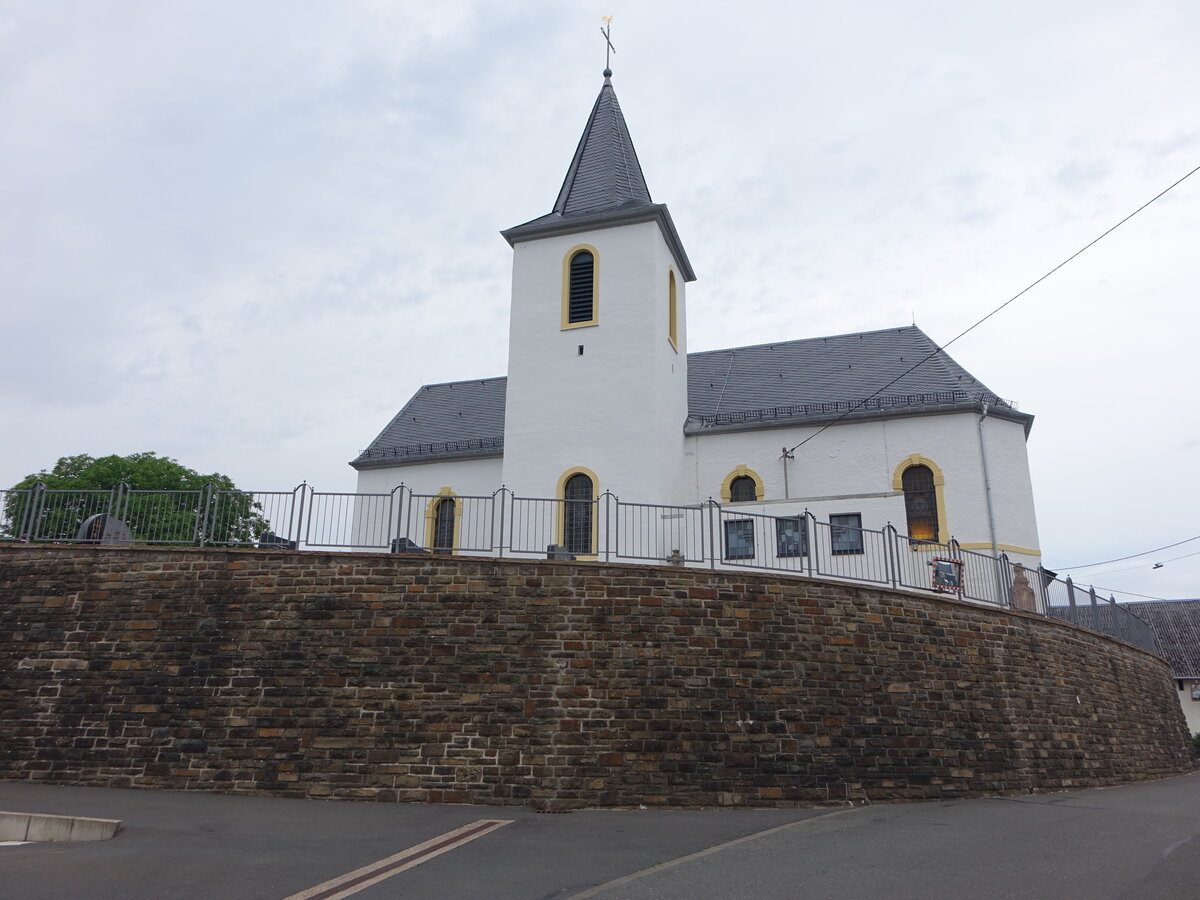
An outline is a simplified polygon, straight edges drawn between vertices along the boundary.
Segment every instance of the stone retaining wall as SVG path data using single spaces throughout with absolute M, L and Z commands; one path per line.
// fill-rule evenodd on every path
M 288 552 L 0 546 L 0 779 L 411 801 L 528 804 L 556 808 L 602 805 L 750 805 L 952 797 L 1111 784 L 1190 771 L 1191 749 L 1170 672 L 1164 661 L 1129 645 L 1037 615 L 900 592 L 766 575 L 582 563 Z

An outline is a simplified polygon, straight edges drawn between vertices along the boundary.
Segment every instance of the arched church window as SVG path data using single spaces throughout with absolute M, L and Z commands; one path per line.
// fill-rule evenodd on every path
M 730 502 L 738 502 L 753 501 L 757 499 L 758 490 L 756 482 L 753 477 L 746 475 L 742 475 L 733 479 L 729 487 L 730 497 Z
M 567 324 L 575 324 L 591 322 L 595 317 L 595 258 L 591 250 L 581 249 L 570 257 L 569 267 L 568 306 Z
M 438 552 L 445 552 L 454 549 L 454 531 L 456 507 L 456 500 L 449 498 L 438 500 L 435 513 L 433 549 Z
M 564 484 L 563 543 L 568 553 L 579 555 L 589 555 L 593 553 L 592 541 L 593 535 L 593 483 L 591 478 L 581 472 L 570 476 Z
M 674 270 L 669 270 L 668 293 L 668 337 L 673 346 L 678 350 L 678 316 L 677 285 Z
M 901 480 L 906 512 L 908 536 L 912 539 L 919 540 L 938 541 L 938 516 L 936 492 L 933 473 L 926 465 L 912 465 L 903 472 Z

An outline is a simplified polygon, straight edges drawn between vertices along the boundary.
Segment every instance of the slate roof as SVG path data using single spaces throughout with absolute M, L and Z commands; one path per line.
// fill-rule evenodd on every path
M 588 121 L 552 211 L 560 215 L 581 215 L 632 205 L 650 205 L 652 201 L 634 146 L 610 80 L 606 78 Z
M 950 357 L 916 326 L 904 327 L 688 354 L 689 414 L 687 433 L 770 424 L 782 425 L 836 417 L 848 412 L 850 417 L 874 417 L 882 411 L 899 411 L 918 407 L 926 413 L 932 405 L 953 409 L 978 406 L 986 400 L 998 414 L 1022 419 L 1028 429 L 1033 417 L 1020 414 Z
M 1027 432 L 1034 418 L 1001 399 L 942 351 L 911 373 L 906 370 L 938 349 L 932 340 L 915 326 L 688 354 L 689 416 L 681 425 L 688 434 L 829 422 L 843 415 L 852 420 L 978 409 L 982 401 L 990 404 L 990 414 L 1022 422 Z M 424 386 L 351 465 L 362 468 L 503 453 L 505 377 Z
M 511 245 L 524 240 L 645 221 L 657 222 L 685 280 L 694 281 L 695 275 L 666 206 L 653 202 L 611 81 L 607 75 L 585 127 L 551 213 L 501 232 Z
M 367 468 L 441 459 L 500 455 L 503 444 L 506 386 L 505 376 L 488 379 L 425 385 L 417 392 L 359 457 L 350 464 L 357 468 Z
M 1200 678 L 1200 599 L 1173 601 L 1149 601 L 1123 604 L 1131 611 L 1150 624 L 1156 635 L 1159 652 L 1170 663 L 1174 678 Z

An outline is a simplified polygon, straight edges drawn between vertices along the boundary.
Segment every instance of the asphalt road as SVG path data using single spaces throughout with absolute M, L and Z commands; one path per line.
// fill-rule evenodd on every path
M 604 900 L 667 898 L 1200 898 L 1200 778 L 1200 774 L 1126 787 L 1014 798 L 828 809 L 749 811 L 586 811 L 549 815 L 502 807 L 390 805 L 0 783 L 0 809 L 123 819 L 123 830 L 110 842 L 0 846 L 0 896 L 7 900 L 148 900 L 205 898 L 271 900 L 321 898 L 600 898 Z M 321 883 L 411 850 L 381 867 L 360 875 L 347 894 L 334 887 L 311 891 Z M 482 820 L 506 824 L 474 827 L 480 834 L 464 844 L 444 835 Z

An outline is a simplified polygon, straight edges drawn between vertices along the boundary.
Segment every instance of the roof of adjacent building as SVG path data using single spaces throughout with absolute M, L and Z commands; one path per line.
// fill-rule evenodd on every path
M 666 206 L 652 201 L 631 137 L 607 72 L 603 83 L 551 212 L 501 233 L 510 244 L 532 239 L 646 221 L 656 221 L 686 281 L 695 281 L 695 275 Z
M 1148 601 L 1124 604 L 1131 611 L 1150 624 L 1156 635 L 1160 654 L 1170 663 L 1174 678 L 1200 678 L 1200 599 L 1168 601 Z
M 855 420 L 976 410 L 986 403 L 990 414 L 1020 422 L 1028 432 L 1033 417 L 1000 398 L 958 364 L 915 325 L 897 328 L 688 354 L 688 420 L 680 426 L 689 434 L 826 423 L 839 419 Z M 352 465 L 363 468 L 503 453 L 505 377 L 423 386 Z

